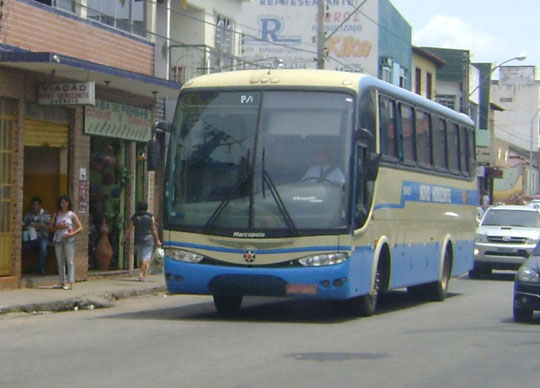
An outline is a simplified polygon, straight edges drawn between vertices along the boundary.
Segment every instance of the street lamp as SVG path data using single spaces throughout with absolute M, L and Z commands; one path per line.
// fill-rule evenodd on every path
M 491 70 L 479 83 L 469 94 L 469 99 L 475 91 L 482 86 L 485 82 L 491 78 L 491 75 L 494 71 L 502 66 L 507 63 L 515 60 L 522 61 L 526 59 L 526 55 L 522 53 L 518 56 L 504 61 L 493 67 Z
M 540 111 L 540 106 L 535 112 L 531 120 L 530 135 L 529 159 L 530 167 L 530 173 L 529 177 L 532 177 L 534 163 L 533 162 L 533 143 L 534 127 L 535 129 L 534 122 L 538 123 L 537 116 Z M 529 186 L 532 179 L 529 178 Z M 537 123 L 536 128 L 538 128 L 538 124 Z M 532 187 L 529 188 L 532 189 Z

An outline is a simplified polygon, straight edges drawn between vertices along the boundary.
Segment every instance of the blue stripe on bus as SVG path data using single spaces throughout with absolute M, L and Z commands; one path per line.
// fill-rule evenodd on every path
M 375 205 L 374 210 L 385 208 L 393 208 L 400 209 L 404 208 L 407 202 L 416 202 L 461 205 L 479 206 L 479 194 L 477 190 L 467 190 L 459 189 L 454 187 L 430 184 L 408 181 L 402 181 L 401 200 L 399 204 L 391 203 L 386 203 Z
M 314 246 L 312 247 L 304 247 L 284 249 L 252 249 L 258 254 L 277 254 L 288 253 L 322 251 L 350 251 L 352 246 Z M 198 249 L 216 252 L 242 254 L 246 252 L 246 249 L 238 249 L 199 244 L 171 241 L 167 241 L 163 244 L 166 246 L 171 246 Z M 249 243 L 245 244 L 249 246 Z

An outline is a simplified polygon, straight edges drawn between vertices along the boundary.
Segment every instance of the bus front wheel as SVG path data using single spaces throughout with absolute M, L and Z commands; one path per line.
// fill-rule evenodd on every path
M 229 316 L 237 314 L 240 308 L 242 301 L 242 296 L 230 295 L 213 295 L 214 304 L 218 313 L 224 316 Z

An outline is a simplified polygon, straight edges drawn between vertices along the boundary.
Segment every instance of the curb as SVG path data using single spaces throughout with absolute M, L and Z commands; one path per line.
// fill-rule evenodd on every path
M 108 292 L 80 297 L 69 298 L 51 301 L 36 303 L 31 303 L 7 306 L 0 306 L 0 315 L 4 314 L 20 312 L 30 313 L 45 312 L 59 312 L 82 309 L 106 308 L 114 306 L 114 301 L 133 297 L 163 293 L 167 290 L 165 285 L 145 289 L 123 290 L 112 292 Z

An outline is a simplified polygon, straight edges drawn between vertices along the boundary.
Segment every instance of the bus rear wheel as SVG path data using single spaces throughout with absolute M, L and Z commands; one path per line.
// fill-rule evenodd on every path
M 449 283 L 451 275 L 451 255 L 448 249 L 447 249 L 444 257 L 441 278 L 437 281 L 431 283 L 408 287 L 408 292 L 415 297 L 419 297 L 433 301 L 442 301 L 447 297 Z
M 214 304 L 218 313 L 223 316 L 230 316 L 234 315 L 238 313 L 240 309 L 242 301 L 242 296 L 232 295 L 213 295 Z

